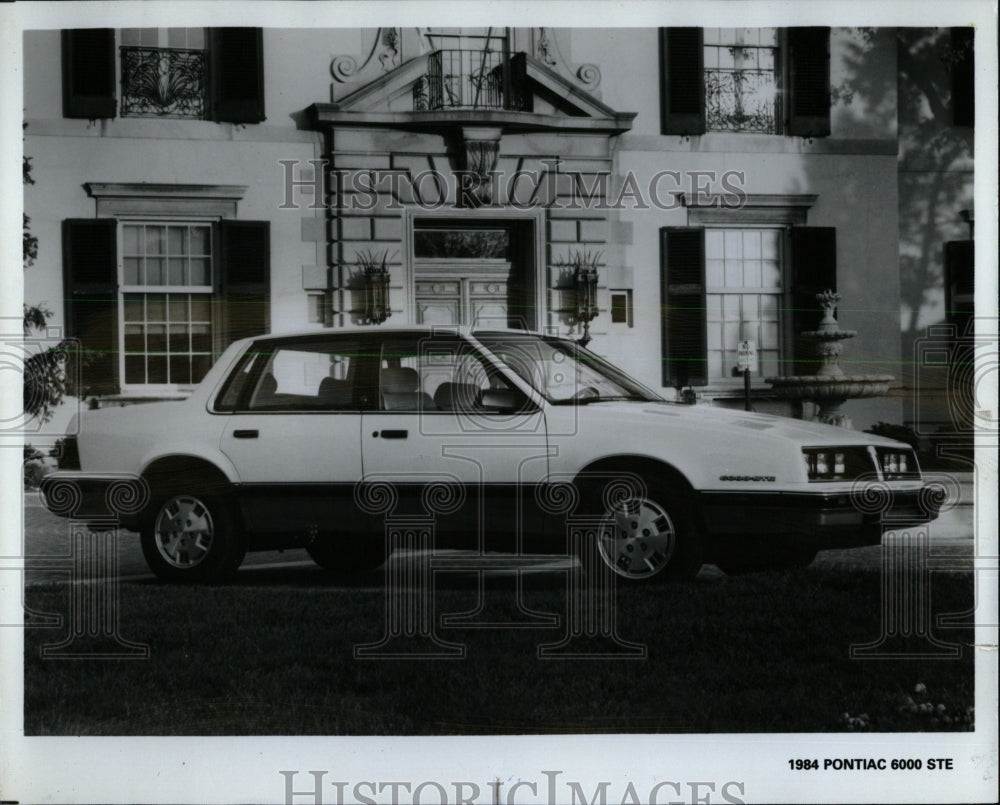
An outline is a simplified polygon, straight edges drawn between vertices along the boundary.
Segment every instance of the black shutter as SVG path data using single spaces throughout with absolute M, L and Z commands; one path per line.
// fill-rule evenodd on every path
M 266 333 L 269 329 L 270 254 L 269 221 L 222 221 L 220 225 L 220 294 L 222 305 L 221 325 L 224 345 L 242 338 Z
M 705 133 L 705 114 L 703 36 L 701 28 L 660 28 L 661 114 L 662 134 L 699 135 Z
M 970 27 L 955 27 L 950 32 L 952 54 L 951 75 L 953 125 L 973 127 L 975 115 L 974 92 L 974 29 Z
M 789 56 L 788 128 L 790 135 L 806 137 L 830 136 L 830 29 L 826 27 L 801 27 L 787 29 Z
M 971 327 L 974 316 L 974 246 L 972 240 L 946 242 L 945 247 L 945 268 L 947 321 L 956 327 L 955 335 L 959 338 L 973 335 Z
M 78 339 L 80 343 L 81 374 L 83 386 L 81 396 L 119 393 L 118 370 L 118 295 L 117 272 L 117 222 L 113 219 L 69 219 L 63 221 L 63 260 L 66 332 L 68 337 Z
M 63 107 L 63 115 L 68 118 L 98 119 L 115 117 L 116 111 L 115 84 L 115 38 L 113 29 L 77 29 L 62 31 Z
M 664 386 L 682 387 L 707 384 L 706 313 L 704 267 L 704 228 L 661 228 L 661 298 L 662 382 Z
M 258 123 L 265 119 L 264 104 L 263 43 L 262 30 L 258 28 L 217 28 L 212 30 L 210 45 L 211 59 L 212 114 L 215 121 L 238 123 Z
M 792 363 L 791 370 L 784 374 L 803 375 L 814 374 L 819 367 L 820 360 L 816 354 L 816 342 L 801 338 L 800 332 L 816 330 L 823 316 L 816 295 L 824 291 L 837 289 L 836 253 L 836 229 L 831 227 L 796 227 L 791 229 L 790 240 L 792 269 L 791 308 L 791 327 L 793 340 Z

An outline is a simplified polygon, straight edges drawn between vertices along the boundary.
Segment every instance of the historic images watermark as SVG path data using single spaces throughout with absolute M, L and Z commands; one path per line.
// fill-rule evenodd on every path
M 58 375 L 63 386 L 68 383 L 79 388 L 80 362 L 70 360 L 71 353 L 80 353 L 79 344 L 75 339 L 65 339 L 61 328 L 49 326 L 40 331 L 24 332 L 22 320 L 2 318 L 0 322 L 0 380 L 5 390 L 22 387 L 21 407 L 15 406 L 13 394 L 0 413 L 0 447 L 19 447 L 33 439 L 50 439 L 65 436 L 65 427 L 55 425 L 45 413 L 47 408 L 60 403 L 73 406 L 73 412 L 80 413 L 82 400 L 76 397 L 52 397 L 50 375 Z
M 150 647 L 148 643 L 133 641 L 124 635 L 121 626 L 121 580 L 119 574 L 119 554 L 122 540 L 121 515 L 135 515 L 148 503 L 150 490 L 146 479 L 123 474 L 105 477 L 107 484 L 102 494 L 96 494 L 93 486 L 67 478 L 43 479 L 41 493 L 46 507 L 54 513 L 71 517 L 67 523 L 68 549 L 61 554 L 25 552 L 20 569 L 59 574 L 69 582 L 61 586 L 67 593 L 66 608 L 59 612 L 39 612 L 25 605 L 25 628 L 62 630 L 62 639 L 43 644 L 40 651 L 42 659 L 80 660 L 150 659 Z
M 504 554 L 487 552 L 482 521 L 479 550 L 457 554 L 433 550 L 438 517 L 452 514 L 467 502 L 467 486 L 441 473 L 410 478 L 423 486 L 419 512 L 399 513 L 400 476 L 391 481 L 368 476 L 355 486 L 355 504 L 364 511 L 384 518 L 385 555 L 406 553 L 406 560 L 387 562 L 384 584 L 385 598 L 383 635 L 378 641 L 354 645 L 354 659 L 466 659 L 467 646 L 444 635 L 450 629 L 562 629 L 557 639 L 541 634 L 535 648 L 537 660 L 623 659 L 646 660 L 647 646 L 620 634 L 616 593 L 618 577 L 603 553 L 607 541 L 602 537 L 613 529 L 616 516 L 594 514 L 587 506 L 597 501 L 604 512 L 626 512 L 647 494 L 644 480 L 635 473 L 589 471 L 581 477 L 552 478 L 550 484 L 535 487 L 535 503 L 542 512 L 565 521 L 565 552 L 555 556 L 566 575 L 565 608 L 561 613 L 539 613 L 523 602 L 519 583 L 512 616 L 492 617 L 485 578 L 501 573 L 520 575 L 525 569 L 523 552 Z M 479 575 L 480 605 L 470 613 L 445 612 L 438 598 L 436 576 L 450 572 Z M 483 499 L 482 489 L 470 496 L 476 501 Z M 519 540 L 523 535 L 523 523 L 517 523 Z
M 644 178 L 631 171 L 619 176 L 611 173 L 562 170 L 557 160 L 543 160 L 544 170 L 522 169 L 509 172 L 496 170 L 483 173 L 466 170 L 445 171 L 430 169 L 417 172 L 400 169 L 351 170 L 332 167 L 326 159 L 307 160 L 278 160 L 282 170 L 283 200 L 278 209 L 296 210 L 301 206 L 296 193 L 309 195 L 313 200 L 306 205 L 309 209 L 324 209 L 334 192 L 340 207 L 356 211 L 373 211 L 382 203 L 382 210 L 401 212 L 410 204 L 425 210 L 439 210 L 451 204 L 460 207 L 501 206 L 518 210 L 545 209 L 609 211 L 616 210 L 673 210 L 683 206 L 685 197 L 696 199 L 700 203 L 730 209 L 740 209 L 746 202 L 745 171 L 694 170 L 690 171 L 660 170 Z
M 326 780 L 329 770 L 279 770 L 283 779 L 284 805 L 344 805 L 349 802 L 364 805 L 411 803 L 433 803 L 439 805 L 569 805 L 711 805 L 718 803 L 743 805 L 747 787 L 743 781 L 683 781 L 667 779 L 645 786 L 630 781 L 624 785 L 603 781 L 586 784 L 566 778 L 561 770 L 540 770 L 539 778 L 511 777 L 506 780 L 496 779 L 487 782 L 426 780 L 420 781 L 360 781 Z

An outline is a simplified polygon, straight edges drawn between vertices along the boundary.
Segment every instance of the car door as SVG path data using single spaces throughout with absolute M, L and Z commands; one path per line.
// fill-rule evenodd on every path
M 518 547 L 518 538 L 541 528 L 535 499 L 535 487 L 547 477 L 548 461 L 544 413 L 485 359 L 471 342 L 457 335 L 424 333 L 386 335 L 371 346 L 379 354 L 377 407 L 362 412 L 362 451 L 365 482 L 392 483 L 399 499 L 395 515 L 434 516 L 439 545 L 511 550 Z
M 353 488 L 362 475 L 361 436 L 361 411 L 369 402 L 366 362 L 370 364 L 355 336 L 337 334 L 258 342 L 236 371 L 220 398 L 223 409 L 229 405 L 233 408 L 221 439 L 221 449 L 232 461 L 240 478 L 240 501 L 245 520 L 253 532 L 267 534 L 312 535 L 349 526 L 357 511 L 353 503 Z

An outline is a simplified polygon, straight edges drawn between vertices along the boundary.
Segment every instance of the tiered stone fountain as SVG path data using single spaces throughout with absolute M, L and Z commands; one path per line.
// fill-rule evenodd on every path
M 802 337 L 816 342 L 816 352 L 822 363 L 815 375 L 803 376 L 769 377 L 765 379 L 773 388 L 776 395 L 813 402 L 819 407 L 815 420 L 828 424 L 849 428 L 853 427 L 850 419 L 841 409 L 847 399 L 880 396 L 886 394 L 894 377 L 890 375 L 846 375 L 839 365 L 843 341 L 855 337 L 858 331 L 841 330 L 833 312 L 841 298 L 835 291 L 828 290 L 816 295 L 824 314 L 817 330 L 801 332 Z

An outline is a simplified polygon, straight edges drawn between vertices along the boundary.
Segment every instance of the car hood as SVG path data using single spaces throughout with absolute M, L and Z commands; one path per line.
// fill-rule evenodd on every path
M 838 445 L 869 445 L 900 446 L 899 442 L 860 431 L 773 415 L 733 410 L 705 404 L 689 405 L 665 402 L 661 403 L 611 401 L 591 403 L 575 407 L 580 423 L 599 422 L 642 423 L 654 428 L 660 428 L 670 423 L 686 429 L 711 431 L 718 436 L 730 435 L 738 439 L 753 435 L 764 438 L 771 437 L 793 441 L 805 446 Z

